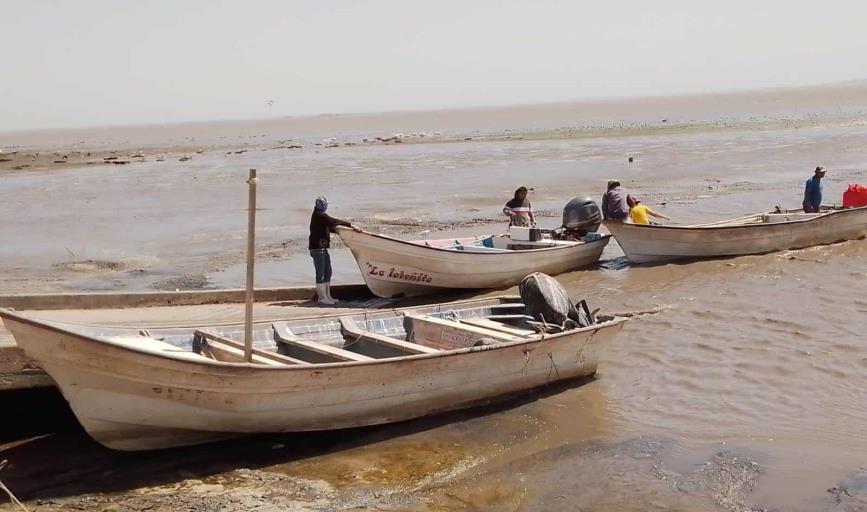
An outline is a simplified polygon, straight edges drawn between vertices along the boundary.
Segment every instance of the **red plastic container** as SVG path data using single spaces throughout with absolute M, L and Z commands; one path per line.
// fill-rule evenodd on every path
M 847 190 L 843 194 L 843 206 L 848 208 L 855 207 L 860 207 L 867 206 L 867 187 L 859 184 L 850 184 Z

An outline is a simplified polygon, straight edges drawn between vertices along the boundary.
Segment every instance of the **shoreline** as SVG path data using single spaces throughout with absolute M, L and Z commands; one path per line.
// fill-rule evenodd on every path
M 183 163 L 194 160 L 198 155 L 223 153 L 226 158 L 247 153 L 284 150 L 290 153 L 316 152 L 357 147 L 376 147 L 396 145 L 481 143 L 488 142 L 585 140 L 608 138 L 626 138 L 733 132 L 759 132 L 821 128 L 841 128 L 867 124 L 867 108 L 864 113 L 833 116 L 806 115 L 801 117 L 758 119 L 745 121 L 720 119 L 715 121 L 689 122 L 672 122 L 569 126 L 558 128 L 493 131 L 486 133 L 471 132 L 432 136 L 424 134 L 373 136 L 350 140 L 331 137 L 329 142 L 307 142 L 284 140 L 277 143 L 239 144 L 194 144 L 151 146 L 136 145 L 120 146 L 110 149 L 77 149 L 73 147 L 58 146 L 46 148 L 33 146 L 25 147 L 13 146 L 0 152 L 0 176 L 13 172 L 27 172 L 69 169 L 101 165 L 122 167 L 149 162 Z
M 646 136 L 727 131 L 761 131 L 843 126 L 867 121 L 867 80 L 821 85 L 714 93 L 570 101 L 518 105 L 382 112 L 175 123 L 45 129 L 0 132 L 0 176 L 9 172 L 44 170 L 107 164 L 131 165 L 154 160 L 195 162 L 197 155 L 223 152 L 227 157 L 250 152 L 281 150 L 300 153 L 363 146 L 527 140 L 551 140 Z

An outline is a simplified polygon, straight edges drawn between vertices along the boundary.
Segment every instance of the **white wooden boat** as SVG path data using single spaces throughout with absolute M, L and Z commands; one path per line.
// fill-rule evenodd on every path
M 345 228 L 338 228 L 338 233 L 355 258 L 366 284 L 375 295 L 382 297 L 414 296 L 433 293 L 447 289 L 472 289 L 501 288 L 518 284 L 528 273 L 535 272 L 555 275 L 596 263 L 610 239 L 609 234 L 590 242 L 546 238 L 537 241 L 513 240 L 508 234 L 443 240 L 405 241 L 382 235 L 355 231 Z
M 848 240 L 864 238 L 867 234 L 867 207 L 845 209 L 833 207 L 823 207 L 819 213 L 804 213 L 800 210 L 780 210 L 722 222 L 685 226 L 639 225 L 606 221 L 605 225 L 618 242 L 629 260 L 636 263 L 660 262 L 679 259 L 694 259 L 756 254 L 830 244 Z
M 519 298 L 501 297 L 399 310 L 386 310 L 350 315 L 254 324 L 254 362 L 243 362 L 242 325 L 211 326 L 207 328 L 121 329 L 37 320 L 13 311 L 0 309 L 0 316 L 21 347 L 55 380 L 85 430 L 102 445 L 119 450 L 144 450 L 186 445 L 246 434 L 334 429 L 395 422 L 483 403 L 560 380 L 592 375 L 597 369 L 597 347 L 618 332 L 625 318 L 597 317 L 590 326 L 559 332 L 531 329 Z

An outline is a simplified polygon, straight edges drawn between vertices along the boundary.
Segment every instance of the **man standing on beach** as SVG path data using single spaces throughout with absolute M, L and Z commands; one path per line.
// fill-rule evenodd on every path
M 630 211 L 627 202 L 627 195 L 618 180 L 610 180 L 607 186 L 607 190 L 602 198 L 602 211 L 604 219 L 623 222 L 628 218 Z
M 820 209 L 822 198 L 822 191 L 823 187 L 821 181 L 824 177 L 826 173 L 826 169 L 822 166 L 817 166 L 813 177 L 807 180 L 804 193 L 803 208 L 805 213 L 818 213 Z
M 327 197 L 321 196 L 315 200 L 314 210 L 311 216 L 310 224 L 309 251 L 314 263 L 317 296 L 319 304 L 333 306 L 339 302 L 330 295 L 330 283 L 332 275 L 332 270 L 330 256 L 328 249 L 330 245 L 330 236 L 337 226 L 343 226 L 348 227 L 356 231 L 361 232 L 360 228 L 348 222 L 329 216 L 326 212 L 328 205 Z

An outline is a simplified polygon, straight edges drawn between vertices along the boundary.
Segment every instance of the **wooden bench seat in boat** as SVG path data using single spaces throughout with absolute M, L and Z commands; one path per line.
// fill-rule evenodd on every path
M 525 304 L 518 302 L 509 302 L 505 303 L 493 304 L 484 308 L 490 310 L 490 314 L 484 315 L 484 316 L 489 318 L 501 316 L 504 317 L 508 315 L 514 316 L 516 318 L 525 316 L 526 306 Z M 439 310 L 430 308 L 429 308 L 421 308 L 410 310 L 410 314 L 430 314 Z
M 415 343 L 445 350 L 450 350 L 475 346 L 479 344 L 494 342 L 507 342 L 520 340 L 526 337 L 518 336 L 453 320 L 448 320 L 426 315 L 404 313 L 405 328 L 408 340 Z
M 149 352 L 160 354 L 167 354 L 172 356 L 195 361 L 201 361 L 204 356 L 148 336 L 115 336 L 106 338 L 112 341 Z
M 339 318 L 341 325 L 341 329 L 344 334 L 355 341 L 364 341 L 385 348 L 389 349 L 397 355 L 432 354 L 440 352 L 440 350 L 415 343 L 408 342 L 394 338 L 363 330 L 353 318 L 346 316 Z
M 489 247 L 474 245 L 461 245 L 457 245 L 450 247 L 448 247 L 445 249 L 465 252 L 482 253 L 497 253 L 510 252 L 510 250 L 505 248 L 499 248 Z
M 525 337 L 537 334 L 535 330 L 526 329 L 502 323 L 491 318 L 490 316 L 486 318 L 465 318 L 460 320 L 460 323 L 467 324 L 513 335 Z
M 202 341 L 202 350 L 216 360 L 230 362 L 244 362 L 244 345 L 237 341 L 218 334 L 202 330 L 196 330 L 194 335 Z M 253 348 L 252 363 L 275 366 L 288 365 L 308 365 L 308 362 L 270 351 Z
M 528 320 L 533 320 L 535 319 L 531 316 L 523 314 L 507 314 L 505 315 L 488 315 L 484 317 L 488 319 L 499 322 L 510 322 Z
M 512 303 L 502 303 L 493 305 L 490 307 L 492 311 L 501 311 L 506 310 L 514 312 L 522 312 L 526 309 L 526 305 L 520 302 L 516 302 Z
M 522 313 L 526 310 L 526 305 L 518 300 L 514 302 L 503 302 L 491 304 L 488 304 L 480 306 L 489 309 L 493 312 L 499 313 L 500 312 L 512 314 Z M 448 304 L 439 305 L 428 307 L 421 307 L 413 311 L 431 311 L 448 310 Z M 514 298 L 519 299 L 516 295 Z
M 312 363 L 357 362 L 374 360 L 374 358 L 325 344 L 303 339 L 292 333 L 288 326 L 285 322 L 274 322 L 272 326 L 274 333 L 274 337 L 282 354 L 299 358 Z
M 773 213 L 763 214 L 761 218 L 762 223 L 776 223 L 796 221 L 810 219 L 824 214 L 822 213 L 815 213 L 795 212 L 793 213 Z

